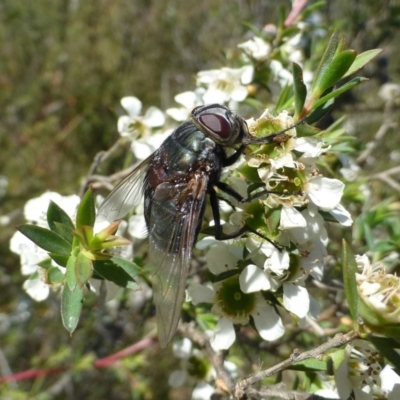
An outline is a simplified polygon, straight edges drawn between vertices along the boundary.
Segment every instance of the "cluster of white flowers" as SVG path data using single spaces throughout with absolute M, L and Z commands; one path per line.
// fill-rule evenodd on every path
M 233 271 L 230 277 L 212 284 L 192 284 L 188 290 L 188 297 L 194 304 L 205 303 L 213 303 L 212 312 L 220 317 L 212 336 L 211 343 L 215 350 L 228 349 L 234 342 L 236 338 L 234 324 L 247 324 L 251 317 L 261 337 L 266 340 L 276 340 L 284 334 L 284 327 L 277 310 L 282 307 L 302 320 L 308 315 L 315 317 L 319 307 L 309 294 L 305 286 L 305 280 L 310 275 L 315 279 L 322 279 L 328 240 L 323 218 L 318 211 L 330 212 L 342 225 L 349 226 L 352 222 L 350 215 L 340 204 L 344 186 L 340 181 L 320 176 L 316 171 L 316 159 L 328 149 L 320 139 L 306 138 L 296 138 L 294 129 L 287 133 L 291 138 L 271 152 L 272 156 L 257 151 L 246 155 L 247 166 L 258 167 L 257 172 L 268 191 L 275 192 L 266 197 L 255 200 L 269 209 L 280 209 L 279 235 L 275 238 L 277 245 L 267 242 L 252 234 L 246 239 L 219 242 L 212 238 L 206 238 L 196 246 L 201 249 L 208 249 L 206 256 L 206 267 L 217 277 L 228 271 Z M 278 126 L 286 127 L 294 124 L 286 113 L 274 118 L 266 112 L 257 120 L 248 121 L 249 131 L 256 133 L 262 123 L 274 121 Z M 224 228 L 229 230 L 229 225 L 239 228 L 251 213 L 251 206 L 235 204 L 235 208 Z M 242 179 L 236 177 L 231 180 L 237 190 L 245 196 L 247 186 Z M 285 249 L 291 242 L 297 250 L 289 252 L 278 247 L 278 243 Z M 279 294 L 281 290 L 282 294 L 268 299 L 267 292 Z M 234 167 L 229 171 L 233 174 Z
M 317 169 L 317 160 L 330 149 L 320 137 L 297 137 L 295 128 L 285 131 L 285 140 L 266 146 L 250 146 L 236 164 L 225 171 L 223 176 L 244 198 L 248 196 L 245 168 L 251 169 L 269 193 L 248 203 L 240 203 L 234 200 L 222 205 L 227 222 L 222 221 L 225 232 L 234 232 L 254 216 L 255 210 L 264 210 L 264 227 L 254 229 L 244 237 L 221 242 L 212 237 L 205 237 L 195 246 L 205 254 L 205 266 L 215 278 L 212 282 L 195 282 L 187 288 L 187 300 L 196 305 L 211 303 L 211 313 L 217 316 L 209 333 L 211 346 L 216 351 L 228 349 L 234 344 L 236 337 L 235 325 L 245 325 L 253 322 L 260 336 L 266 341 L 276 341 L 285 333 L 282 317 L 285 313 L 293 316 L 304 326 L 308 317 L 315 318 L 319 311 L 318 304 L 307 291 L 305 282 L 308 276 L 320 281 L 323 277 L 328 238 L 322 214 L 329 213 L 342 227 L 353 224 L 350 215 L 341 204 L 344 186 L 341 181 L 322 176 Z M 178 94 L 175 99 L 179 107 L 170 108 L 164 113 L 156 107 L 151 107 L 141 116 L 142 102 L 134 96 L 125 97 L 120 101 L 127 114 L 118 119 L 118 130 L 122 138 L 131 139 L 131 149 L 137 161 L 144 160 L 155 151 L 173 130 L 166 126 L 166 115 L 175 121 L 171 126 L 186 120 L 195 106 L 219 102 L 234 109 L 248 97 L 255 73 L 255 63 L 267 63 L 271 79 L 283 88 L 292 82 L 292 75 L 278 59 L 272 58 L 273 50 L 272 45 L 259 36 L 237 46 L 243 51 L 241 68 L 224 68 L 198 72 L 196 90 Z M 377 360 L 354 363 L 354 355 L 372 354 L 366 341 L 347 346 L 347 357 L 338 370 L 337 381 L 346 382 L 338 389 L 339 397 L 345 400 L 353 389 L 357 399 L 371 399 L 374 392 L 390 393 L 391 389 L 382 383 L 386 380 Z M 48 298 L 49 288 L 41 264 L 49 255 L 17 231 L 11 239 L 10 249 L 21 256 L 22 275 L 31 275 L 23 287 L 33 299 L 40 301 Z M 181 361 L 181 368 L 171 374 L 170 385 L 174 387 L 183 385 L 193 371 L 193 364 L 204 367 L 202 381 L 197 383 L 192 399 L 208 398 L 214 390 L 208 383 L 213 376 L 212 368 L 204 364 L 201 355 L 187 338 L 174 344 L 174 352 Z M 365 258 L 357 258 L 364 268 L 357 278 L 360 294 L 374 307 L 379 310 L 391 308 L 393 320 L 398 320 L 397 295 L 397 290 L 389 292 L 382 289 L 383 279 L 376 283 L 377 273 Z M 27 222 L 47 228 L 46 213 L 50 200 L 54 201 L 73 218 L 79 201 L 78 195 L 63 197 L 56 193 L 49 192 L 26 203 L 24 211 Z M 259 118 L 246 121 L 250 134 L 258 136 L 272 125 L 279 130 L 290 128 L 295 122 L 286 111 L 276 116 L 266 110 Z M 128 233 L 135 238 L 142 238 L 146 230 L 141 203 L 129 220 Z M 280 48 L 283 53 L 290 53 L 292 60 L 300 64 L 303 60 L 299 48 L 302 37 L 301 32 Z M 270 212 L 277 211 L 272 241 L 267 241 L 262 238 L 268 236 L 266 216 Z M 368 365 L 368 369 L 358 381 L 354 370 L 361 371 L 360 365 Z M 400 379 L 388 366 L 386 371 L 396 383 Z M 304 75 L 305 84 L 311 82 L 312 74 Z
M 353 391 L 355 400 L 370 400 L 379 399 L 396 400 L 400 398 L 400 377 L 391 366 L 387 365 L 383 367 L 384 363 L 383 358 L 370 342 L 363 340 L 356 340 L 346 346 L 345 355 L 335 374 L 335 379 L 339 398 L 343 400 L 347 400 Z

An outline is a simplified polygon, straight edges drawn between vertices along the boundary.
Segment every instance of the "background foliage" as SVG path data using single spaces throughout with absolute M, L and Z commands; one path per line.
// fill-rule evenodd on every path
M 27 200 L 49 189 L 64 194 L 76 193 L 96 153 L 111 146 L 118 137 L 116 122 L 122 111 L 118 102 L 122 96 L 136 95 L 146 106 L 155 105 L 164 109 L 172 105 L 174 94 L 194 87 L 194 76 L 197 71 L 222 66 L 237 44 L 251 36 L 246 23 L 261 28 L 268 23 L 276 23 L 280 5 L 290 10 L 290 2 L 203 0 L 150 1 L 104 0 L 89 3 L 76 0 L 40 0 L 33 2 L 18 0 L 3 0 L 0 7 L 0 102 L 2 113 L 0 120 L 0 171 L 8 180 L 8 187 L 0 199 L 0 215 L 11 217 L 11 223 L 0 227 L 0 375 L 36 368 L 50 368 L 61 365 L 74 365 L 73 370 L 53 377 L 12 383 L 12 398 L 77 398 L 95 399 L 99 398 L 128 399 L 188 398 L 190 394 L 183 389 L 175 391 L 167 386 L 168 374 L 177 362 L 166 354 L 172 350 L 166 348 L 162 358 L 157 347 L 151 346 L 138 356 L 127 358 L 107 370 L 93 369 L 92 361 L 126 347 L 143 336 L 136 328 L 139 318 L 131 298 L 122 299 L 111 312 L 95 298 L 86 302 L 82 325 L 71 338 L 61 327 L 58 296 L 54 294 L 44 303 L 35 303 L 23 292 L 18 257 L 9 253 L 9 239 L 16 224 L 22 222 L 22 206 Z M 358 147 L 363 149 L 389 117 L 393 125 L 361 166 L 371 175 L 398 165 L 398 159 L 388 158 L 387 154 L 398 146 L 395 127 L 398 120 L 397 103 L 383 114 L 384 104 L 376 94 L 383 82 L 398 82 L 400 7 L 395 1 L 378 2 L 374 1 L 351 2 L 338 0 L 323 7 L 323 25 L 345 33 L 349 47 L 361 51 L 377 47 L 386 48 L 385 54 L 362 73 L 371 80 L 337 102 L 332 116 L 336 118 L 345 113 Z M 398 205 L 398 188 L 376 178 L 368 208 L 388 198 Z M 314 339 L 304 335 L 278 349 L 266 344 L 267 357 L 278 356 L 295 347 L 305 348 L 315 346 Z M 112 167 L 115 171 L 123 165 L 114 159 Z M 355 231 L 362 247 L 367 245 Z

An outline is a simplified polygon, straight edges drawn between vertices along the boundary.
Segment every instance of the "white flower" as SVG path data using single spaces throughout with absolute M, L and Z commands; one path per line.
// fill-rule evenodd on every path
M 270 65 L 270 69 L 274 77 L 278 82 L 281 87 L 283 88 L 293 83 L 293 76 L 291 72 L 290 72 L 285 68 L 283 66 L 281 62 L 277 60 L 271 60 Z
M 156 133 L 136 139 L 136 140 L 132 141 L 131 145 L 131 149 L 137 159 L 141 161 L 147 158 L 157 150 L 165 140 L 173 131 L 173 129 L 169 129 L 161 133 Z
M 360 256 L 356 255 L 356 261 L 362 273 L 356 274 L 357 285 L 359 295 L 369 308 L 379 316 L 380 320 L 388 324 L 400 324 L 400 279 L 396 275 L 388 274 L 382 264 L 375 264 L 371 265 L 366 255 Z
M 345 357 L 335 372 L 335 379 L 340 399 L 347 400 L 353 391 L 356 400 L 372 400 L 376 398 L 398 399 L 400 388 L 400 377 L 389 367 L 382 368 L 383 358 L 367 340 L 355 340 L 346 346 Z
M 168 115 L 176 121 L 182 122 L 188 119 L 190 115 L 192 110 L 197 106 L 203 105 L 202 98 L 205 92 L 204 88 L 198 88 L 194 91 L 187 91 L 179 94 L 174 97 L 175 101 L 183 107 L 177 108 L 170 108 L 166 110 L 166 114 Z
M 123 137 L 135 138 L 139 135 L 145 135 L 153 128 L 162 126 L 166 120 L 161 110 L 155 107 L 150 107 L 146 112 L 144 116 L 140 116 L 142 105 L 140 100 L 133 96 L 121 98 L 121 104 L 128 114 L 119 118 L 118 123 L 118 130 L 122 138 Z
M 233 69 L 225 67 L 218 70 L 214 70 L 200 71 L 197 75 L 197 85 L 206 87 L 206 91 L 203 97 L 204 104 L 219 103 L 227 103 L 231 101 L 240 102 L 247 98 L 248 92 L 245 86 L 252 81 L 254 70 L 253 66 L 249 65 L 238 69 Z
M 257 36 L 245 42 L 238 45 L 238 47 L 242 49 L 247 55 L 256 60 L 260 61 L 267 60 L 272 50 L 271 45 L 259 37 Z
M 213 303 L 212 312 L 220 316 L 220 318 L 214 330 L 210 343 L 216 351 L 229 348 L 234 343 L 236 336 L 234 324 L 247 324 L 251 316 L 261 337 L 265 340 L 276 340 L 284 334 L 284 328 L 281 319 L 273 307 L 269 305 L 260 293 L 245 293 L 241 287 L 241 279 L 238 275 L 234 275 L 226 279 L 213 283 L 212 287 L 198 284 L 192 284 L 187 291 L 188 298 L 195 304 L 205 302 L 209 302 Z M 240 259 L 243 252 L 243 247 L 229 245 L 225 242 L 213 246 L 206 254 L 207 265 L 211 272 L 217 275 L 236 268 L 238 260 Z
M 54 192 L 44 192 L 41 196 L 31 199 L 27 201 L 24 207 L 24 216 L 27 222 L 38 225 L 42 227 L 48 227 L 47 220 L 47 210 L 51 201 L 57 204 L 61 208 L 73 219 L 75 215 L 80 199 L 78 195 L 63 196 L 58 193 Z

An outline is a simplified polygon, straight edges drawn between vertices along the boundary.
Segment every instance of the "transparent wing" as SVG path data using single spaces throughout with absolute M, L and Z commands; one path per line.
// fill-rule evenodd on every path
M 158 334 L 161 347 L 166 347 L 172 338 L 178 326 L 185 292 L 186 282 L 192 251 L 197 234 L 198 226 L 201 222 L 208 182 L 209 177 L 205 176 L 195 177 L 184 185 L 174 185 L 170 183 L 161 184 L 156 190 L 151 212 L 150 225 L 150 260 L 155 269 L 152 279 L 153 284 L 154 300 L 156 307 Z
M 139 203 L 143 195 L 144 179 L 150 163 L 152 159 L 152 156 L 150 156 L 136 167 L 133 171 L 114 188 L 101 205 L 97 214 L 97 221 L 101 221 L 105 220 L 111 222 L 123 218 L 133 207 Z

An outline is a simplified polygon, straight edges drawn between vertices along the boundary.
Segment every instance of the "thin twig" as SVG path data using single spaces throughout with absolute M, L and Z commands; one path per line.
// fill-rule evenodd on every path
M 247 391 L 253 384 L 282 371 L 295 363 L 311 358 L 317 358 L 319 357 L 329 350 L 336 347 L 340 347 L 353 340 L 359 337 L 359 334 L 355 331 L 351 331 L 346 334 L 338 334 L 327 342 L 312 350 L 297 354 L 296 352 L 289 358 L 265 370 L 260 371 L 247 378 L 240 380 L 236 385 L 234 394 L 238 398 L 243 398 Z
M 82 197 L 88 186 L 91 181 L 92 176 L 100 164 L 107 160 L 113 153 L 126 143 L 126 141 L 122 139 L 118 139 L 107 151 L 102 151 L 96 154 L 87 174 L 81 185 L 78 195 Z

